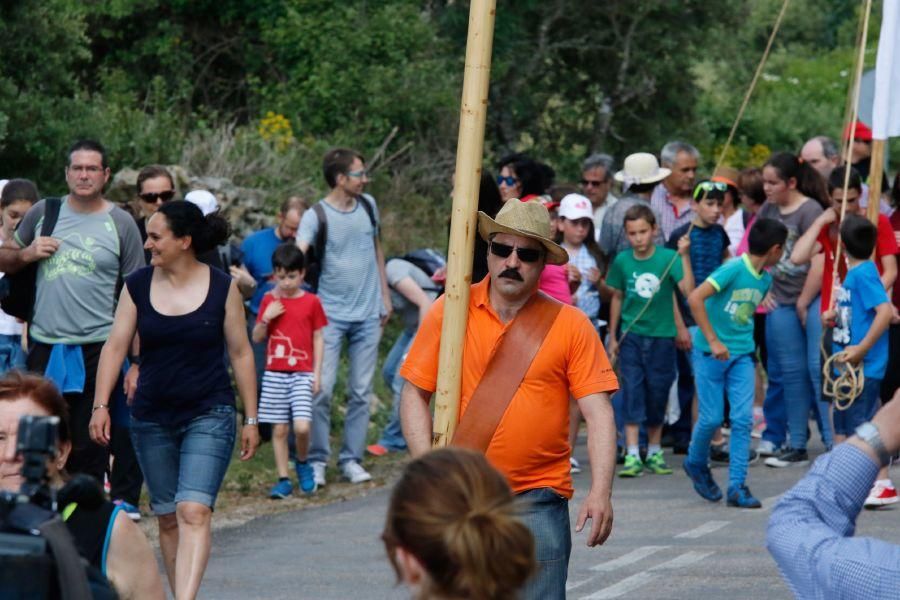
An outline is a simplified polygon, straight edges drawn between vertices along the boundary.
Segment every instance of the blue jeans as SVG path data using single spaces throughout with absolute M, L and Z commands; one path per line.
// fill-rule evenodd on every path
M 862 391 L 850 407 L 845 410 L 839 410 L 835 405 L 833 414 L 834 426 L 834 434 L 849 436 L 854 435 L 856 427 L 873 417 L 879 406 L 879 397 L 882 380 L 867 377 Z
M 815 300 L 809 305 L 805 329 L 806 333 L 808 370 L 815 400 L 813 406 L 815 410 L 817 422 L 824 446 L 829 449 L 833 446 L 833 438 L 830 411 L 830 402 L 824 400 L 822 392 L 822 362 L 820 346 L 821 345 L 822 327 L 820 311 L 821 297 L 817 296 Z
M 348 348 L 349 368 L 347 409 L 345 417 L 343 441 L 338 460 L 339 465 L 352 460 L 362 462 L 369 420 L 369 402 L 378 352 L 378 346 L 382 331 L 379 318 L 351 322 L 332 319 L 323 330 L 324 344 L 320 391 L 313 399 L 313 417 L 309 462 L 327 462 L 330 456 L 331 400 L 338 372 L 343 341 L 347 338 Z
M 623 404 L 623 417 L 626 424 L 645 424 L 650 427 L 663 424 L 670 389 L 676 377 L 676 351 L 674 339 L 650 337 L 631 333 L 622 339 L 619 350 L 619 362 L 621 391 Z
M 21 335 L 12 335 L 0 334 L 0 376 L 13 369 L 24 369 L 26 356 L 21 346 Z
M 790 432 L 790 444 L 794 449 L 805 450 L 807 445 L 809 414 L 813 399 L 813 391 L 808 371 L 806 335 L 798 317 L 794 305 L 780 305 L 766 316 L 766 343 L 768 350 L 768 364 L 767 369 L 769 384 L 764 404 L 766 427 L 763 438 L 778 446 L 784 445 L 787 436 L 786 427 Z
M 699 413 L 694 429 L 689 450 L 688 460 L 696 465 L 708 465 L 710 441 L 716 429 L 723 424 L 726 391 L 729 398 L 731 430 L 730 441 L 729 486 L 740 486 L 746 481 L 751 433 L 755 375 L 754 363 L 750 354 L 743 354 L 723 361 L 695 348 L 692 356 L 698 397 Z
M 399 413 L 401 398 L 401 394 L 405 381 L 398 373 L 415 335 L 415 330 L 406 329 L 398 337 L 386 358 L 382 371 L 382 375 L 387 386 L 392 390 L 393 396 L 391 416 L 380 437 L 379 444 L 392 451 L 402 451 L 408 448 L 402 432 Z
M 196 502 L 213 508 L 228 466 L 235 443 L 236 431 L 235 407 L 228 405 L 219 405 L 179 426 L 165 426 L 154 422 L 138 420 L 132 417 L 130 431 L 135 452 L 150 494 L 151 507 L 156 515 L 175 513 L 177 503 L 184 501 Z
M 526 600 L 564 600 L 569 558 L 571 553 L 571 533 L 568 506 L 568 500 L 549 488 L 538 488 L 518 494 L 519 509 L 518 515 L 532 533 L 535 541 L 535 552 L 538 569 L 521 592 L 520 598 Z

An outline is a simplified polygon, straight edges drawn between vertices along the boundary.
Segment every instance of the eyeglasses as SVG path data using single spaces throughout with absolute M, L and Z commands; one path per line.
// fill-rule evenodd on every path
M 540 249 L 515 247 L 504 244 L 493 241 L 490 244 L 490 250 L 493 255 L 502 258 L 508 258 L 515 249 L 519 260 L 526 263 L 530 263 L 537 262 L 541 257 L 544 252 Z
M 103 172 L 103 168 L 98 166 L 71 166 L 66 169 L 77 174 L 84 172 L 90 175 L 96 175 Z
M 360 169 L 362 170 L 352 171 L 345 174 L 349 177 L 359 178 L 363 178 L 368 176 L 368 171 L 364 169 Z
M 604 185 L 608 182 L 605 180 L 592 180 L 582 179 L 580 182 L 583 187 L 599 187 Z
M 516 177 L 512 176 L 507 176 L 497 175 L 497 185 L 505 185 L 508 187 L 512 187 L 516 185 L 519 181 Z
M 722 192 L 727 192 L 728 186 L 725 182 L 703 181 L 696 186 L 693 195 L 694 200 L 698 200 L 703 192 L 709 192 L 715 190 Z
M 139 194 L 139 197 L 142 201 L 153 204 L 161 201 L 164 203 L 172 200 L 175 194 L 175 190 L 167 190 L 162 192 L 151 192 Z

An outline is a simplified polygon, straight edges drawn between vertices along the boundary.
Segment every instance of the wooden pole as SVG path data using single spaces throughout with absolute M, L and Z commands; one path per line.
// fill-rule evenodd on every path
M 867 216 L 873 224 L 877 226 L 883 182 L 884 164 L 884 153 L 886 140 L 881 140 L 875 139 L 872 144 L 872 151 L 870 164 L 869 189 L 869 194 L 867 210 Z
M 458 421 L 461 386 L 462 355 L 466 330 L 475 237 L 477 233 L 476 219 L 482 168 L 485 124 L 487 108 L 496 4 L 496 0 L 471 0 L 468 35 L 462 96 L 448 256 L 448 263 L 434 414 L 433 447 L 445 447 L 451 440 Z

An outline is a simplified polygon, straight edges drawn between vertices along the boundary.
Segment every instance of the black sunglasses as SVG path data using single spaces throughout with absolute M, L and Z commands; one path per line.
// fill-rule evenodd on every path
M 516 185 L 518 181 L 516 177 L 511 176 L 507 176 L 497 175 L 497 184 L 501 185 L 505 184 L 508 187 L 512 187 Z
M 583 187 L 600 187 L 608 182 L 605 180 L 595 180 L 581 179 L 580 182 Z
M 520 261 L 527 263 L 537 262 L 541 257 L 544 252 L 540 249 L 514 247 L 493 241 L 489 244 L 491 253 L 500 258 L 506 258 L 510 256 L 513 250 L 515 250 Z
M 153 192 L 139 194 L 139 198 L 143 201 L 149 203 L 155 203 L 159 200 L 165 203 L 173 199 L 175 194 L 175 190 L 167 190 L 159 193 Z

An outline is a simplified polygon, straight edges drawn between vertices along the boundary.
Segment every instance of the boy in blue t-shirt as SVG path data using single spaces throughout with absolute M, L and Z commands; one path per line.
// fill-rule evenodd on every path
M 890 303 L 874 263 L 870 260 L 877 240 L 877 229 L 869 220 L 857 215 L 847 215 L 842 223 L 840 231 L 842 245 L 846 255 L 849 269 L 843 282 L 836 290 L 836 308 L 822 312 L 823 325 L 834 327 L 833 340 L 835 353 L 842 353 L 842 362 L 856 365 L 861 363 L 865 381 L 863 389 L 847 410 L 833 410 L 834 440 L 836 445 L 855 433 L 856 428 L 875 414 L 881 382 L 886 372 L 888 356 L 888 336 L 884 335 L 890 323 L 892 312 Z
M 722 492 L 713 479 L 708 465 L 710 439 L 723 420 L 725 392 L 729 398 L 731 427 L 729 477 L 727 505 L 745 508 L 760 508 L 761 504 L 745 484 L 751 435 L 755 372 L 752 356 L 755 346 L 753 336 L 755 311 L 770 287 L 772 278 L 764 269 L 778 263 L 781 258 L 788 231 L 780 222 L 770 219 L 758 219 L 748 233 L 749 253 L 728 262 L 717 269 L 689 296 L 688 302 L 698 328 L 693 337 L 693 360 L 699 405 L 699 413 L 683 468 L 694 484 L 694 489 L 705 499 L 715 502 L 722 498 Z

